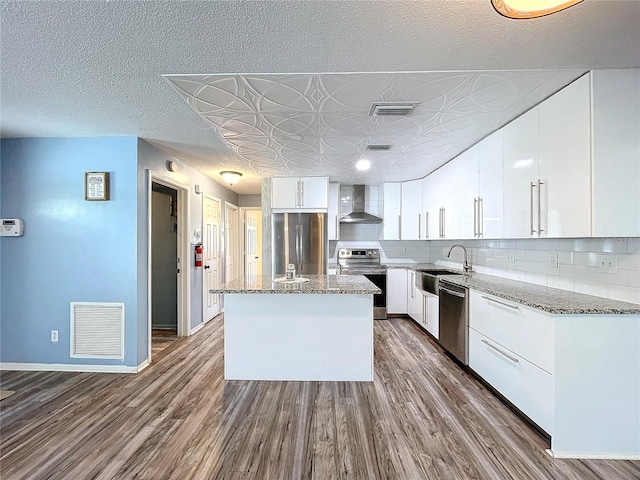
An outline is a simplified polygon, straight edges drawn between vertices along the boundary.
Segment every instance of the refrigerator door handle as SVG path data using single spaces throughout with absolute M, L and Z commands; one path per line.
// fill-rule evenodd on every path
M 302 273 L 304 266 L 304 241 L 303 243 L 304 235 L 304 225 L 299 225 L 300 231 L 299 235 L 300 237 L 300 251 L 298 255 L 298 259 L 299 265 L 298 272 Z

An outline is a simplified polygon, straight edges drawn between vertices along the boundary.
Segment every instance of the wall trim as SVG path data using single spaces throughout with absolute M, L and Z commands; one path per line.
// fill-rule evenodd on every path
M 583 459 L 606 460 L 640 460 L 640 454 L 611 454 L 603 453 L 565 452 L 555 452 L 547 448 L 546 452 L 553 458 L 566 459 Z
M 0 370 L 14 371 L 62 371 L 67 372 L 90 373 L 138 373 L 147 367 L 151 363 L 147 360 L 137 366 L 115 365 L 93 365 L 71 364 L 58 364 L 36 363 L 22 363 L 4 362 L 0 363 Z
M 191 329 L 190 334 L 191 335 L 195 334 L 197 332 L 203 328 L 204 328 L 205 322 L 201 323 L 195 327 Z

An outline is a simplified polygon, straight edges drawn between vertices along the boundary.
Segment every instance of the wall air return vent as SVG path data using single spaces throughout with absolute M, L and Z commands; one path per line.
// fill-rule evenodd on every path
M 70 306 L 71 312 L 71 358 L 95 358 L 124 359 L 124 311 L 125 307 L 124 303 L 105 303 L 71 302 Z
M 393 145 L 389 144 L 369 144 L 365 146 L 365 150 L 370 151 L 389 151 Z
M 377 102 L 372 104 L 369 115 L 374 116 L 403 116 L 410 115 L 418 104 L 420 102 Z

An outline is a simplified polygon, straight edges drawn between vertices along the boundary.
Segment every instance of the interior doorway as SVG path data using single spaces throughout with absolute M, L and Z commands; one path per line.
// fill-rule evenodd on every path
M 254 276 L 258 276 L 262 275 L 262 260 L 261 256 L 262 248 L 262 213 L 260 209 L 244 209 L 244 239 L 245 249 L 244 273 L 246 277 Z
M 242 275 L 242 268 L 243 263 L 242 253 L 243 243 L 242 233 L 240 225 L 240 209 L 235 205 L 225 201 L 225 283 Z
M 156 355 L 179 337 L 186 336 L 190 334 L 190 310 L 189 264 L 188 203 L 188 187 L 161 173 L 147 170 L 147 215 L 148 225 L 147 234 L 148 238 L 147 249 L 147 316 L 148 334 L 147 338 L 148 354 L 147 360 L 151 362 Z

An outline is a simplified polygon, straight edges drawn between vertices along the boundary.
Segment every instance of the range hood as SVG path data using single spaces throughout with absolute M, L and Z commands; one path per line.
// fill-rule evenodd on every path
M 383 219 L 374 215 L 368 213 L 364 211 L 365 201 L 365 185 L 353 185 L 352 197 L 353 201 L 353 205 L 352 212 L 340 218 L 340 223 L 378 224 L 382 223 Z

